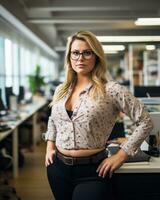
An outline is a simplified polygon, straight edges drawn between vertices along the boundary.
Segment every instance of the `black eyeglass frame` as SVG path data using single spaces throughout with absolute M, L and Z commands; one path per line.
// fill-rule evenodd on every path
M 84 50 L 83 52 L 75 51 L 70 51 L 70 57 L 72 60 L 77 61 L 79 58 L 81 54 L 82 56 L 85 60 L 89 60 L 90 60 L 95 53 L 90 49 L 86 49 L 88 50 Z M 91 52 L 91 57 L 88 59 L 84 56 L 85 51 L 86 52 Z M 71 56 L 72 53 L 76 52 L 78 53 L 78 57 L 76 59 L 72 59 L 74 58 Z

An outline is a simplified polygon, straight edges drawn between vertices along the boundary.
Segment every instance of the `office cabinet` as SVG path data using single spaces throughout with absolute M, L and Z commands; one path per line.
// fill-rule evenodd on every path
M 118 173 L 114 175 L 113 182 L 114 192 L 115 196 L 115 200 L 160 200 L 160 188 L 159 190 L 160 184 L 160 173 L 126 173 L 118 174 Z

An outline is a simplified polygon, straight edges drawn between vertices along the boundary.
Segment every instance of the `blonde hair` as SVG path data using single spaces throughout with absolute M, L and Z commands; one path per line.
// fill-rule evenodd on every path
M 76 40 L 81 40 L 87 42 L 90 47 L 96 56 L 96 62 L 94 67 L 91 73 L 91 78 L 93 86 L 92 87 L 90 93 L 91 98 L 95 100 L 100 98 L 104 96 L 105 92 L 104 84 L 107 82 L 106 74 L 107 70 L 106 60 L 104 52 L 101 43 L 99 42 L 94 34 L 88 31 L 80 31 L 68 38 L 68 42 L 67 42 L 65 58 L 64 65 L 66 74 L 64 83 L 59 86 L 55 93 L 53 100 L 51 104 L 52 105 L 64 97 L 67 93 L 69 88 L 76 80 L 76 73 L 72 68 L 70 60 L 70 52 L 72 43 Z

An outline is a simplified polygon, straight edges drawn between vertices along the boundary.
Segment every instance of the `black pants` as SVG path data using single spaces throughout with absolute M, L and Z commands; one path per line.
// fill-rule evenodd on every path
M 112 178 L 104 177 L 106 178 L 99 177 L 96 171 L 97 167 L 98 167 L 99 163 L 95 164 L 79 165 L 70 166 L 65 164 L 60 160 L 56 157 L 55 158 L 54 163 L 48 166 L 47 168 L 47 172 L 49 183 L 56 200 L 113 200 L 112 193 Z

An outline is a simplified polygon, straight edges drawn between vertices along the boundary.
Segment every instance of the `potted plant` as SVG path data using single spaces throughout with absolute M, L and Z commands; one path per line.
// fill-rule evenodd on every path
M 32 93 L 34 94 L 38 93 L 42 93 L 41 88 L 44 84 L 45 86 L 44 77 L 45 76 L 41 76 L 41 69 L 40 65 L 37 65 L 35 71 L 33 75 L 28 75 L 29 84 L 29 88 Z

